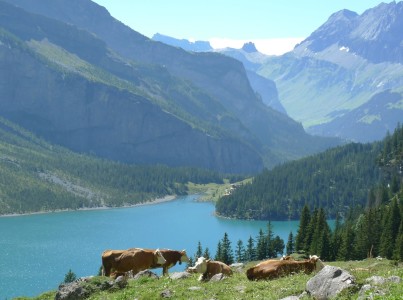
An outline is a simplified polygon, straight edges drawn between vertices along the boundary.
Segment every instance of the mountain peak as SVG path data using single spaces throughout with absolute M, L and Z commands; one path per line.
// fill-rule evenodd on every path
M 248 42 L 243 45 L 242 50 L 243 50 L 248 53 L 252 53 L 257 52 L 259 51 L 257 50 L 255 44 L 252 42 Z
M 359 16 L 356 12 L 351 11 L 347 9 L 344 9 L 332 14 L 329 18 L 327 22 L 327 23 L 331 22 L 342 21 L 350 21 L 354 19 Z
M 348 48 L 350 52 L 374 63 L 386 61 L 402 63 L 403 59 L 401 49 L 401 41 L 403 38 L 403 32 L 401 29 L 403 25 L 403 1 L 398 2 L 382 3 L 375 7 L 367 10 L 361 15 L 348 10 L 342 10 L 332 14 L 326 22 L 315 31 L 305 40 L 294 49 L 294 52 L 304 55 L 304 53 L 315 53 L 322 52 L 333 47 L 333 49 Z M 330 53 L 327 53 L 328 58 Z

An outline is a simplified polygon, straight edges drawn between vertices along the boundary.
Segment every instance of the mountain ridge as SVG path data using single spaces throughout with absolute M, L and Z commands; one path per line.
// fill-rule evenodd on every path
M 116 52 L 122 61 L 118 66 L 115 61 L 110 60 L 111 54 L 107 49 L 97 62 L 92 58 L 88 58 L 92 63 L 100 65 L 104 69 L 125 80 L 140 80 L 140 87 L 144 89 L 147 84 L 148 95 L 157 93 L 155 98 L 165 103 L 164 110 L 172 110 L 172 107 L 189 117 L 195 112 L 199 114 L 198 106 L 207 104 L 205 112 L 210 111 L 213 104 L 217 110 L 217 115 L 208 113 L 195 119 L 191 124 L 211 124 L 225 130 L 227 135 L 243 140 L 243 148 L 256 153 L 253 157 L 261 156 L 267 167 L 284 160 L 301 156 L 323 149 L 338 142 L 308 136 L 299 124 L 284 116 L 278 114 L 263 105 L 256 96 L 249 84 L 245 70 L 240 62 L 219 54 L 206 54 L 202 53 L 194 54 L 149 40 L 111 17 L 104 8 L 97 11 L 101 16 L 89 14 L 86 5 L 95 6 L 91 1 L 77 1 L 69 2 L 60 0 L 35 2 L 21 0 L 14 2 L 21 6 L 25 5 L 36 9 L 35 13 L 39 13 L 43 10 L 50 14 L 57 12 L 59 17 L 82 30 L 86 29 L 97 28 L 97 32 L 91 32 L 98 38 L 106 38 L 102 42 L 106 43 L 107 48 Z M 175 83 L 179 79 L 181 83 L 177 86 L 181 91 L 175 90 L 166 95 L 166 90 L 159 88 L 155 90 L 154 76 L 160 80 L 158 84 L 166 85 L 166 79 L 159 76 L 165 72 Z M 123 72 L 122 64 L 128 64 L 125 60 L 134 61 L 137 67 L 143 65 L 147 67 L 133 77 L 131 68 L 127 72 Z M 161 69 L 152 71 L 152 76 L 145 81 L 141 72 L 150 70 L 150 65 Z M 183 94 L 183 84 L 189 84 L 188 94 Z M 71 4 L 75 9 L 64 10 L 60 8 Z M 122 34 L 117 34 L 114 28 L 122 29 Z M 72 15 L 73 10 L 82 14 Z M 200 102 L 201 97 L 210 100 Z M 189 98 L 190 94 L 198 96 L 193 98 Z M 124 53 L 131 53 L 125 58 Z M 195 99 L 189 103 L 188 99 Z M 104 17 L 106 22 L 101 22 Z M 116 41 L 118 35 L 120 41 Z M 181 118 L 180 114 L 174 113 Z M 210 118 L 207 123 L 206 117 Z
M 393 131 L 397 124 L 401 119 L 402 107 L 399 103 L 403 98 L 403 80 L 402 47 L 399 43 L 403 38 L 401 30 L 403 17 L 403 1 L 381 4 L 360 14 L 344 10 L 332 14 L 327 21 L 290 52 L 278 57 L 270 57 L 262 64 L 257 73 L 276 82 L 279 93 L 279 98 L 289 115 L 303 124 L 308 133 L 326 136 L 336 136 L 353 141 L 368 142 L 381 139 L 387 131 Z M 382 109 L 378 117 L 370 122 L 371 116 L 365 116 L 365 111 L 373 111 L 376 107 L 368 107 L 374 97 L 382 94 L 386 109 Z M 343 120 L 350 125 L 340 127 Z M 390 93 L 384 92 L 390 89 Z
M 242 171 L 253 172 L 264 166 L 259 155 L 250 147 L 230 138 L 220 146 L 219 140 L 191 127 L 169 113 L 165 112 L 142 95 L 106 86 L 81 77 L 81 74 L 69 74 L 42 65 L 45 56 L 38 60 L 37 54 L 30 52 L 21 40 L 17 45 L 7 41 L 8 36 L 3 34 L 2 61 L 4 66 L 14 63 L 21 67 L 14 69 L 13 73 L 2 73 L 3 83 L 1 93 L 4 99 L 13 99 L 18 94 L 19 101 L 1 103 L 1 114 L 33 130 L 37 133 L 74 150 L 97 153 L 102 156 L 132 163 L 164 163 L 174 165 L 178 162 L 177 153 L 180 149 L 180 140 L 174 141 L 182 136 L 184 145 L 188 143 L 196 145 L 199 152 L 188 152 L 187 156 L 181 155 L 182 163 L 192 164 L 196 162 L 195 157 L 204 153 L 204 160 L 197 159 L 198 166 L 214 168 L 222 168 L 236 172 Z M 162 147 L 167 149 L 162 153 L 158 153 L 159 161 L 150 155 Z M 49 88 L 46 93 L 40 86 L 45 76 Z M 235 164 L 231 160 L 242 153 L 244 157 Z M 221 151 L 232 153 L 234 155 L 222 155 Z M 163 125 L 153 126 L 158 121 Z M 160 144 L 152 138 L 159 138 Z M 123 122 L 133 125 L 127 127 Z M 25 77 L 29 80 L 20 80 Z M 148 113 L 151 117 L 145 118 Z M 70 102 L 74 99 L 74 105 Z M 113 113 L 117 116 L 112 118 Z M 64 59 L 59 55 L 59 59 Z

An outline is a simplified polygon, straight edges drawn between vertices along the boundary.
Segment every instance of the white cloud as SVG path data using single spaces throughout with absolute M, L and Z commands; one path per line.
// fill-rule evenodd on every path
M 304 40 L 304 38 L 288 38 L 266 39 L 260 39 L 242 40 L 222 38 L 213 38 L 209 40 L 211 46 L 215 49 L 219 49 L 229 47 L 238 49 L 242 48 L 243 44 L 249 42 L 253 42 L 259 52 L 269 55 L 281 55 L 292 50 L 293 50 L 294 46 Z

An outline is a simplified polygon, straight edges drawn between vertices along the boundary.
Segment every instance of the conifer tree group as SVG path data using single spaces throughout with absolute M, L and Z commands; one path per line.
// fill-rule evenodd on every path
M 267 259 L 268 258 L 274 258 L 283 254 L 285 246 L 283 240 L 278 236 L 274 237 L 273 227 L 270 220 L 267 225 L 267 230 L 265 233 L 261 228 L 256 239 L 256 247 L 255 245 L 255 241 L 251 235 L 246 243 L 246 248 L 243 240 L 238 240 L 236 244 L 235 250 L 233 250 L 231 242 L 227 233 L 225 232 L 223 237 L 217 244 L 217 250 L 214 259 L 225 263 L 229 265 L 235 262 L 242 262 Z M 205 248 L 204 252 L 200 241 L 199 240 L 196 252 L 189 265 L 190 265 L 200 257 L 202 256 L 208 259 L 210 256 L 208 248 Z

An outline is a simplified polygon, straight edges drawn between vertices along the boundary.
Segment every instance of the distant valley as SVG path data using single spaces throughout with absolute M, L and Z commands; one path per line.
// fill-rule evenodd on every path
M 290 117 L 302 123 L 308 132 L 318 135 L 337 137 L 349 140 L 363 142 L 381 140 L 387 131 L 392 132 L 399 122 L 403 122 L 403 47 L 401 43 L 403 39 L 403 1 L 385 4 L 369 9 L 360 15 L 347 10 L 334 13 L 325 23 L 291 51 L 281 56 L 266 56 L 246 44 L 242 49 L 221 49 L 217 51 L 242 61 L 247 71 L 275 82 L 280 105 L 267 102 L 272 108 L 282 111 L 282 106 Z M 249 76 L 252 87 L 265 99 L 265 92 L 254 86 L 255 80 Z M 163 41 L 174 43 L 171 38 Z M 182 45 L 176 41 L 177 46 Z

